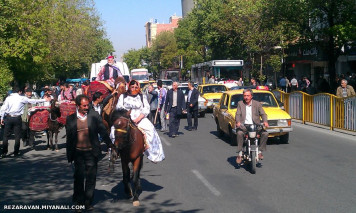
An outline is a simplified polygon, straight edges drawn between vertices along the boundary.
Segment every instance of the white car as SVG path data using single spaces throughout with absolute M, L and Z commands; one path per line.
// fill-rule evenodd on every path
M 198 111 L 200 116 L 203 117 L 204 117 L 207 109 L 207 100 L 199 95 L 198 102 Z M 178 86 L 178 90 L 181 90 L 185 96 L 185 101 L 187 101 L 187 98 L 189 90 L 188 86 Z
M 168 90 L 172 88 L 173 81 L 171 80 L 169 80 L 161 79 L 162 83 L 162 86 Z
M 233 80 L 223 80 L 221 81 L 216 82 L 219 84 L 223 84 L 228 88 L 230 89 L 232 87 L 238 86 L 237 82 L 239 81 Z

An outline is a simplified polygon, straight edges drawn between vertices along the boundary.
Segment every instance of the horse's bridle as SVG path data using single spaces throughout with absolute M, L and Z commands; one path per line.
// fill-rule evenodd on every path
M 126 141 L 129 141 L 130 133 L 130 126 L 131 128 L 135 128 L 135 126 L 133 124 L 131 119 L 129 118 L 124 117 L 120 117 L 120 119 L 124 119 L 128 121 L 128 125 L 127 125 L 126 129 L 115 128 L 115 131 L 119 132 L 124 134 L 124 137 L 126 137 Z

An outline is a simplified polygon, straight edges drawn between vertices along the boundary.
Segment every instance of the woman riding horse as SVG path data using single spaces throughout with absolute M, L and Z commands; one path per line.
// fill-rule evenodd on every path
M 127 92 L 120 95 L 119 99 L 116 106 L 116 109 L 123 109 L 131 111 L 130 115 L 131 119 L 139 129 L 143 133 L 145 141 L 145 153 L 150 161 L 155 162 L 161 162 L 165 158 L 160 138 L 156 131 L 154 126 L 147 117 L 150 111 L 150 106 L 145 95 L 142 94 L 140 90 L 140 85 L 137 81 L 133 80 L 129 82 L 129 87 Z M 114 134 L 114 127 L 112 127 L 111 131 L 112 139 Z

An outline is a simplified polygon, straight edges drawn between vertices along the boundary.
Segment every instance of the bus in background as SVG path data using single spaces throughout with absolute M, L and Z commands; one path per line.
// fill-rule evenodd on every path
M 221 79 L 221 78 L 233 80 L 237 80 L 241 77 L 243 77 L 242 69 L 244 64 L 243 60 L 214 60 L 206 62 L 205 62 L 193 65 L 192 64 L 191 71 L 191 80 L 196 83 L 201 84 L 206 84 L 208 81 L 209 76 L 214 75 L 216 80 L 217 79 Z
M 107 60 L 105 59 L 106 60 L 102 60 L 98 63 L 93 63 L 91 68 L 90 81 L 95 81 L 98 73 L 100 72 L 101 68 L 107 64 Z M 126 82 L 129 82 L 130 80 L 130 73 L 127 64 L 124 62 L 115 62 L 115 66 L 119 68 Z
M 164 69 L 166 70 L 161 70 L 159 75 L 159 79 L 164 80 L 172 80 L 173 82 L 177 81 L 178 83 L 181 79 L 181 77 L 180 73 L 181 73 L 179 69 Z
M 148 71 L 148 70 L 144 68 L 140 68 L 138 69 L 132 69 L 131 72 L 131 80 L 136 80 L 140 82 L 145 81 L 149 81 L 150 72 L 149 74 Z

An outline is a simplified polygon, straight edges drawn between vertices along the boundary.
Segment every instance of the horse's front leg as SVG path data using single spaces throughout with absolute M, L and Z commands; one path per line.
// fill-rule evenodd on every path
M 138 206 L 140 205 L 139 200 L 138 198 L 142 191 L 142 189 L 140 181 L 140 172 L 142 167 L 143 161 L 143 157 L 141 156 L 134 161 L 133 166 L 133 181 L 134 185 L 133 196 L 133 206 Z
M 130 198 L 132 197 L 132 190 L 130 182 L 130 169 L 128 164 L 129 164 L 128 160 L 121 157 L 121 161 L 123 176 L 123 181 L 125 194 Z

